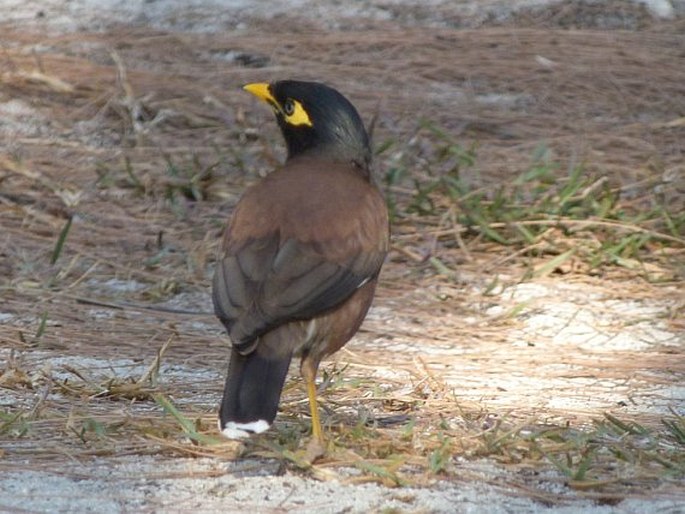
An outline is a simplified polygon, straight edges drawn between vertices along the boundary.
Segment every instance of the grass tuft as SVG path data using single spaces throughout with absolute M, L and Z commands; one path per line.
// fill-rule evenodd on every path
M 607 176 L 591 172 L 581 165 L 564 165 L 550 159 L 551 151 L 542 144 L 533 153 L 530 167 L 507 182 L 488 187 L 477 185 L 477 146 L 463 147 L 446 131 L 430 123 L 423 123 L 413 139 L 414 147 L 424 149 L 422 153 L 399 152 L 390 161 L 384 176 L 387 201 L 395 225 L 440 224 L 446 213 L 454 213 L 453 230 L 440 232 L 437 236 L 447 250 L 452 247 L 455 233 L 462 239 L 456 242 L 464 250 L 473 250 L 489 242 L 506 247 L 517 256 L 543 261 L 532 266 L 525 278 L 537 278 L 556 272 L 567 272 L 581 265 L 589 273 L 598 272 L 607 267 L 620 267 L 659 279 L 664 278 L 658 270 L 646 268 L 642 263 L 658 260 L 664 248 L 685 248 L 685 211 L 668 209 L 648 195 L 636 199 L 623 196 L 621 192 L 629 188 L 613 186 Z M 440 275 L 450 275 L 438 256 L 432 256 L 431 263 Z M 386 142 L 382 147 L 385 152 L 392 149 L 394 145 Z

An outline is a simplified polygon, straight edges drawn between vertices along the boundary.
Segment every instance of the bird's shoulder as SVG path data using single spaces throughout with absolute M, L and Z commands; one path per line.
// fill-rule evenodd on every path
M 302 158 L 290 161 L 247 190 L 234 211 L 227 236 L 234 244 L 278 234 L 281 239 L 292 238 L 303 241 L 324 241 L 338 238 L 344 239 L 355 233 L 360 236 L 367 232 L 387 232 L 387 211 L 383 197 L 377 187 L 361 172 L 351 164 L 324 160 Z

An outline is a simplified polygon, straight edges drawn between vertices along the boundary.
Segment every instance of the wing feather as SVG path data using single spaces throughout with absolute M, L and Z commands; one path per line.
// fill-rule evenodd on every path
M 375 187 L 346 170 L 318 175 L 303 177 L 297 175 L 307 171 L 293 168 L 286 173 L 286 169 L 275 172 L 246 193 L 236 209 L 226 235 L 223 254 L 218 264 L 213 285 L 215 311 L 226 327 L 235 347 L 242 352 L 250 352 L 259 336 L 277 326 L 290 321 L 310 319 L 340 304 L 352 295 L 356 289 L 377 275 L 383 262 L 388 247 L 388 224 L 384 201 Z M 303 178 L 310 180 L 303 193 Z

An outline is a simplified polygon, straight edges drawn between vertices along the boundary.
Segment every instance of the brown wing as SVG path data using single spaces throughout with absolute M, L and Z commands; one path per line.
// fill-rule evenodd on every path
M 328 165 L 326 170 L 314 168 L 311 160 L 299 160 L 272 174 L 247 192 L 237 207 L 226 234 L 222 256 L 215 274 L 213 288 L 215 311 L 226 327 L 234 344 L 241 351 L 250 351 L 253 343 L 259 336 L 277 326 L 290 321 L 310 319 L 329 310 L 350 297 L 355 290 L 378 274 L 388 248 L 388 222 L 386 206 L 379 190 L 345 165 Z

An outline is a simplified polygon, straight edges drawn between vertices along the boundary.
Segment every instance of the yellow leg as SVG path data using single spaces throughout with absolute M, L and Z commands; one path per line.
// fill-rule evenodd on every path
M 309 401 L 311 418 L 313 439 L 317 440 L 323 447 L 324 444 L 324 438 L 319 416 L 318 405 L 316 395 L 316 386 L 313 378 L 307 373 L 305 377 Z
M 301 372 L 306 384 L 310 408 L 312 431 L 312 437 L 307 446 L 305 454 L 305 460 L 312 463 L 326 453 L 326 447 L 320 420 L 316 392 L 315 379 L 318 366 L 318 363 L 305 357 L 301 363 Z

